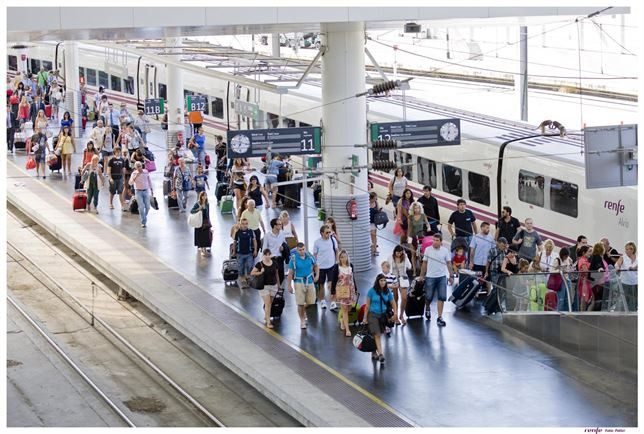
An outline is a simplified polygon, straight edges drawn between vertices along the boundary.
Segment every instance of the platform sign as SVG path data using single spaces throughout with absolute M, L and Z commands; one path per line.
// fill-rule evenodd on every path
M 589 127 L 584 128 L 584 147 L 586 179 L 586 185 L 587 189 L 626 186 L 636 186 L 638 182 L 638 171 L 637 150 L 638 144 L 636 123 L 629 125 L 620 125 Z
M 261 157 L 268 153 L 269 147 L 272 154 L 305 155 L 321 154 L 321 131 L 320 127 L 301 127 L 299 128 L 284 128 L 228 131 L 227 136 L 227 150 L 229 158 L 255 157 Z
M 206 97 L 202 95 L 188 95 L 186 98 L 186 103 L 187 111 L 190 112 L 201 111 L 201 112 L 205 111 L 207 102 Z
M 258 104 L 244 101 L 240 100 L 235 100 L 234 104 L 235 112 L 239 115 L 250 118 L 256 121 L 259 120 L 259 114 L 260 112 Z
M 448 119 L 426 120 L 400 122 L 378 123 L 371 124 L 371 141 L 380 140 L 395 140 L 401 142 L 400 148 L 413 148 L 439 146 L 460 145 L 461 141 L 460 124 L 460 119 Z
M 156 98 L 154 99 L 145 99 L 144 106 L 144 113 L 147 115 L 161 115 L 165 113 L 165 102 L 164 98 Z

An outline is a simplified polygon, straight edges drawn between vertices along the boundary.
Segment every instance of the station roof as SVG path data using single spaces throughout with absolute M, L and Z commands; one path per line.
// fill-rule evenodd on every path
M 365 22 L 367 29 L 391 28 L 400 27 L 406 22 L 416 22 L 441 21 L 442 25 L 457 25 L 465 20 L 472 24 L 473 19 L 480 25 L 487 21 L 491 23 L 510 22 L 525 24 L 525 19 L 562 16 L 584 16 L 605 8 L 599 6 L 589 7 L 441 7 L 175 7 L 7 7 L 7 42 L 25 41 L 99 40 L 147 39 L 167 37 L 298 32 L 319 32 L 321 23 L 340 22 Z M 630 7 L 616 7 L 610 9 L 610 14 L 630 13 Z

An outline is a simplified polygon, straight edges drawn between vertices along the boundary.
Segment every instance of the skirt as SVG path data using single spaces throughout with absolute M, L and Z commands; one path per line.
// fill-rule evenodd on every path
M 211 233 L 210 226 L 204 227 L 203 226 L 200 228 L 195 228 L 194 233 L 194 245 L 199 248 L 210 248 L 212 243 L 212 237 Z
M 367 316 L 368 323 L 368 327 L 371 334 L 375 335 L 380 334 L 385 332 L 384 328 L 381 324 L 379 320 L 379 316 L 375 314 L 370 311 Z

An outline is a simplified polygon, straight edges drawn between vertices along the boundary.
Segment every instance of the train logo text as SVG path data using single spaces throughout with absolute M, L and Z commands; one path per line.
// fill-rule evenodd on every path
M 624 213 L 625 207 L 625 205 L 621 203 L 621 198 L 618 202 L 606 201 L 605 200 L 604 207 L 604 208 L 613 211 L 615 211 L 616 215 L 616 216 L 622 213 Z

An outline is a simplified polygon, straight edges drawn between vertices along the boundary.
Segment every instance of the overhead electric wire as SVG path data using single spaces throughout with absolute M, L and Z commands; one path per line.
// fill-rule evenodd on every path
M 629 54 L 635 56 L 636 56 L 636 54 L 632 52 L 616 40 L 607 32 L 602 28 L 602 26 L 597 23 L 593 20 L 590 21 L 598 28 L 600 32 L 604 34 L 616 44 Z

